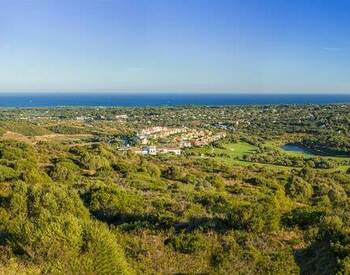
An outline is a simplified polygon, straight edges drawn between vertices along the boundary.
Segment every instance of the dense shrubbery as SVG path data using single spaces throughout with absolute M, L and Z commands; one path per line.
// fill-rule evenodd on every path
M 307 202 L 311 197 L 313 193 L 313 189 L 311 185 L 307 182 L 301 178 L 296 176 L 291 176 L 288 180 L 285 186 L 286 194 L 292 198 L 301 201 L 305 201 Z
M 133 213 L 138 213 L 142 212 L 142 198 L 131 192 L 119 187 L 115 186 L 110 186 L 102 184 L 100 185 L 93 185 L 86 191 L 82 195 L 85 203 L 91 212 L 99 219 L 106 221 L 110 223 L 114 222 L 116 223 L 120 222 L 129 215 L 133 215 Z
M 295 139 L 291 136 L 275 137 L 280 133 L 301 131 L 315 136 L 319 126 L 314 118 L 301 122 L 287 114 L 291 107 L 260 108 L 250 107 L 249 112 L 255 119 L 249 124 L 244 111 L 237 111 L 242 119 L 224 125 L 235 128 L 224 140 L 215 143 L 213 150 L 207 148 L 187 149 L 185 156 L 138 156 L 131 152 L 119 151 L 114 142 L 76 146 L 75 142 L 34 142 L 30 145 L 20 142 L 0 141 L 0 273 L 9 274 L 25 273 L 32 274 L 165 274 L 298 274 L 336 274 L 346 274 L 350 269 L 349 208 L 350 181 L 348 161 L 339 159 L 294 157 L 264 146 L 266 137 L 288 141 Z M 152 108 L 144 110 L 146 118 L 139 115 L 140 110 L 122 110 L 136 117 L 133 125 L 140 126 L 161 121 L 168 123 L 163 115 L 169 112 L 183 113 L 177 110 Z M 123 137 L 113 127 L 113 123 L 98 121 L 80 125 L 83 129 L 100 132 L 94 138 L 100 141 L 113 137 Z M 244 161 L 240 158 L 233 158 L 226 142 L 243 141 L 256 145 L 254 151 L 247 154 Z M 334 140 L 317 137 L 317 144 L 328 143 L 342 152 L 346 146 L 345 134 L 336 134 Z M 328 116 L 323 122 L 331 128 L 343 127 L 339 133 L 347 133 L 346 116 L 339 122 Z M 35 130 L 32 135 L 42 134 L 42 126 L 26 122 L 17 126 L 20 132 Z M 77 134 L 81 129 L 60 125 L 54 125 L 47 126 L 55 132 Z M 333 112 L 331 107 L 321 111 L 313 107 L 306 107 L 300 111 L 306 117 L 310 112 Z M 53 110 L 63 117 L 74 118 L 74 111 L 61 112 Z M 222 118 L 211 109 L 204 109 L 214 117 L 212 122 Z M 189 121 L 171 119 L 172 125 L 181 125 Z M 273 123 L 266 119 L 266 115 L 274 115 L 280 112 Z M 100 110 L 105 115 L 115 116 L 119 112 Z M 202 109 L 185 109 L 186 112 L 203 113 Z M 100 115 L 99 111 L 90 108 L 91 115 Z M 129 137 L 135 129 L 128 129 L 124 134 Z M 232 113 L 228 107 L 225 112 Z
M 309 137 L 304 138 L 301 143 L 304 146 L 312 150 L 321 154 L 329 154 L 350 155 L 350 141 L 349 137 L 348 137 L 334 133 L 330 134 L 321 134 Z
M 73 126 L 65 125 L 54 125 L 47 128 L 54 133 L 63 134 L 90 134 L 91 132 L 91 130 L 85 129 L 87 128 Z
M 337 162 L 330 159 L 319 158 L 319 157 L 308 158 L 300 156 L 288 156 L 283 154 L 278 151 L 274 151 L 270 150 L 264 151 L 257 154 L 244 155 L 244 160 L 251 162 L 255 162 L 271 164 L 284 166 L 301 167 L 309 167 L 313 168 L 326 169 L 335 168 L 338 164 Z
M 31 146 L 24 143 L 15 142 L 11 141 L 7 141 L 5 142 L 1 142 L 0 145 L 0 158 L 12 161 L 16 160 L 25 159 L 35 163 L 36 162 L 35 157 L 35 153 L 32 147 Z
M 27 121 L 15 120 L 17 121 L 10 121 L 4 122 L 6 121 L 0 121 L 0 127 L 5 130 L 14 132 L 27 136 L 37 136 L 49 134 L 51 133 L 49 130 L 43 127 L 33 123 L 31 123 Z
M 73 162 L 69 160 L 63 160 L 55 163 L 50 172 L 50 176 L 55 180 L 60 181 L 69 181 L 73 182 L 73 181 L 78 179 L 80 175 L 80 169 L 78 165 L 77 165 Z

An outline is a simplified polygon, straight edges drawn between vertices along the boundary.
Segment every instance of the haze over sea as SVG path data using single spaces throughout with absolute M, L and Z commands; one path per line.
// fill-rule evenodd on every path
M 158 106 L 172 106 L 195 105 L 215 106 L 234 105 L 257 105 L 280 104 L 323 104 L 350 103 L 350 94 L 336 94 L 332 95 L 328 94 L 228 94 L 208 93 L 204 94 L 192 93 L 106 93 L 90 93 L 31 93 L 33 94 L 4 93 L 0 94 L 0 107 L 49 107 L 72 106 L 106 106 L 110 107 L 114 106 L 133 107 Z

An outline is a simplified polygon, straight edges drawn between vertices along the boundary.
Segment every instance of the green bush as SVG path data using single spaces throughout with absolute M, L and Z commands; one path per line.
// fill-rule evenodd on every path
M 0 181 L 6 181 L 10 180 L 15 179 L 18 177 L 18 173 L 13 169 L 3 165 L 0 165 Z
M 165 241 L 165 244 L 170 246 L 171 247 L 176 251 L 187 254 L 190 254 L 198 252 L 206 248 L 207 242 L 206 243 L 206 238 L 203 234 L 203 233 L 196 232 L 192 232 L 190 233 L 181 233 Z
M 281 216 L 276 201 L 273 199 L 268 198 L 253 204 L 234 207 L 228 214 L 228 220 L 234 229 L 235 228 L 245 230 L 249 232 L 271 232 L 279 230 Z
M 153 163 L 142 160 L 141 162 L 139 171 L 142 172 L 146 173 L 152 177 L 159 178 L 161 174 L 161 172 L 157 165 L 153 164 Z
M 122 220 L 129 215 L 131 215 L 142 212 L 142 198 L 135 194 L 119 187 L 115 186 L 97 186 L 95 187 L 91 187 L 87 192 L 82 195 L 86 204 L 91 212 L 98 218 L 105 221 L 112 222 L 117 222 L 118 220 Z
M 108 230 L 108 228 L 97 223 L 89 223 L 84 228 L 82 237 L 84 242 L 81 248 L 82 252 L 82 256 L 79 258 L 80 262 L 77 262 L 73 271 L 74 274 L 106 274 L 126 275 L 135 273 L 128 263 L 120 246 L 116 242 L 113 235 Z
M 13 161 L 14 160 L 19 160 L 24 159 L 28 160 L 32 162 L 35 162 L 35 153 L 33 147 L 27 144 L 21 142 L 11 141 L 7 141 L 5 142 L 1 142 L 0 145 L 0 158 L 1 158 Z
M 286 195 L 293 199 L 296 199 L 300 201 L 306 201 L 310 199 L 313 194 L 313 189 L 311 185 L 307 182 L 301 178 L 296 176 L 293 176 L 288 179 L 286 186 L 285 184 L 285 191 Z
M 216 176 L 209 176 L 207 179 L 212 185 L 214 187 L 219 191 L 224 191 L 225 189 L 225 183 L 222 177 L 218 176 L 214 175 Z
M 75 164 L 71 161 L 66 160 L 64 161 L 60 161 L 54 164 L 53 168 L 50 172 L 50 176 L 55 180 L 62 181 L 72 181 L 76 180 L 79 176 L 80 174 L 80 170 L 79 166 Z
M 300 207 L 302 208 L 297 208 L 288 213 L 287 213 L 282 217 L 282 221 L 284 225 L 289 227 L 298 226 L 303 229 L 307 228 L 310 226 L 315 225 L 319 223 L 324 214 L 323 212 L 317 209 L 310 207 Z
M 182 180 L 182 179 L 184 176 L 183 172 L 179 167 L 175 166 L 171 166 L 166 169 L 167 170 L 162 171 L 162 176 L 165 178 L 172 180 Z

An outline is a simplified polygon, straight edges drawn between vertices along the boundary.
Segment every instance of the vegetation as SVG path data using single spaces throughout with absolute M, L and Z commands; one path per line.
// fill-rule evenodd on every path
M 348 274 L 350 270 L 350 157 L 348 147 L 350 105 L 315 106 L 303 106 L 228 107 L 128 108 L 72 108 L 0 110 L 0 134 L 4 135 L 0 143 L 0 274 L 253 274 Z M 192 128 L 226 132 L 227 136 L 206 146 L 185 148 L 181 155 L 140 155 L 127 148 L 139 142 L 134 135 L 146 125 L 184 126 Z M 316 154 L 291 153 L 279 148 L 286 143 L 301 144 Z M 28 140 L 5 135 L 7 131 L 24 135 Z

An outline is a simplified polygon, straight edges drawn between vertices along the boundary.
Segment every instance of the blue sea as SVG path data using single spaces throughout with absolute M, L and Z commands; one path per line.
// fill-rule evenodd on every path
M 226 94 L 214 93 L 210 94 L 178 93 L 130 93 L 113 93 L 59 93 L 55 94 L 45 93 L 22 94 L 14 93 L 0 93 L 0 107 L 50 107 L 73 106 L 107 106 L 139 107 L 152 106 L 177 106 L 192 105 L 215 106 L 240 105 L 256 105 L 299 104 L 323 104 L 350 103 L 350 94 L 336 94 L 332 95 L 318 94 Z

